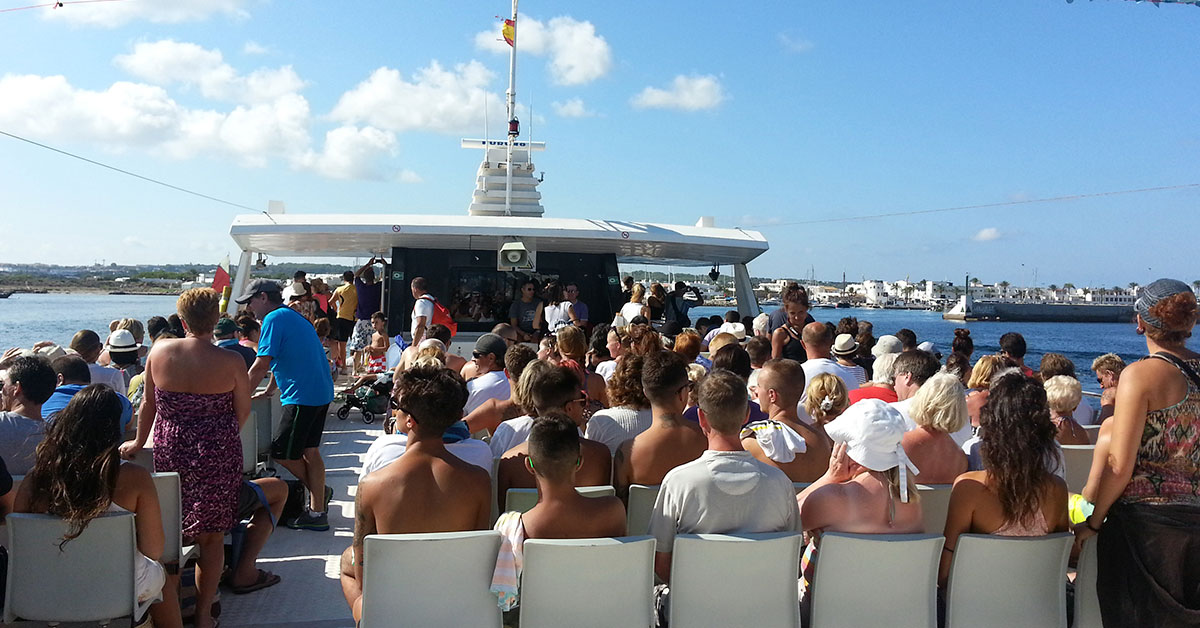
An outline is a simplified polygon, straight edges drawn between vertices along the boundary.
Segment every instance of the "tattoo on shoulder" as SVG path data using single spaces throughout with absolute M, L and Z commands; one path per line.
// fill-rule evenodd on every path
M 361 490 L 357 493 L 355 501 L 356 519 L 353 543 L 355 547 L 362 547 L 365 537 L 374 531 L 368 529 L 369 525 L 368 518 L 362 506 L 362 494 Z

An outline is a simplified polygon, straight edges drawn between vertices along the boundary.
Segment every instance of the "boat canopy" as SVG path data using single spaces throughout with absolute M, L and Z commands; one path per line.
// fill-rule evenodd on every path
M 715 265 L 744 265 L 768 250 L 768 243 L 761 233 L 753 230 L 590 219 L 396 214 L 261 214 L 236 215 L 229 233 L 244 253 L 262 253 L 273 256 L 360 257 L 389 253 L 393 247 L 424 249 L 496 250 L 498 241 L 515 238 L 534 243 L 540 252 L 615 253 L 618 263 L 692 266 Z

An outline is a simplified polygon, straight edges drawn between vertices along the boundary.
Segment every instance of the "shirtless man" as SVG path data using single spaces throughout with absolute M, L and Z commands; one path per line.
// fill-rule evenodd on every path
M 489 399 L 467 415 L 464 419 L 473 434 L 485 430 L 491 434 L 502 422 L 525 415 L 524 409 L 515 401 L 515 388 L 527 364 L 536 359 L 536 351 L 525 345 L 513 345 L 506 351 L 504 359 L 504 374 L 513 384 L 509 399 Z M 448 364 L 447 368 L 454 368 Z
M 531 400 L 540 417 L 553 413 L 563 413 L 576 425 L 579 433 L 583 433 L 586 423 L 583 412 L 588 399 L 581 389 L 579 379 L 567 367 L 553 367 L 544 373 L 531 388 Z M 530 445 L 525 441 L 508 450 L 500 459 L 497 475 L 498 504 L 502 513 L 505 507 L 507 490 L 511 488 L 536 488 L 536 483 L 525 469 Z M 611 480 L 611 458 L 607 445 L 581 437 L 580 442 L 582 461 L 575 479 L 577 486 L 607 486 Z
M 538 504 L 521 517 L 527 538 L 586 538 L 617 537 L 626 535 L 626 511 L 620 500 L 612 496 L 591 498 L 580 495 L 574 488 L 580 485 L 575 479 L 583 463 L 582 443 L 585 439 L 579 436 L 576 423 L 563 413 L 553 412 L 537 419 L 527 442 L 529 453 L 524 459 L 526 471 L 535 479 L 539 496 Z
M 465 382 L 452 371 L 430 367 L 421 367 L 405 372 L 397 384 L 403 397 L 408 438 L 406 452 L 395 461 L 361 479 L 357 487 L 355 529 L 352 546 L 343 553 L 341 564 L 341 581 L 344 595 L 356 622 L 361 619 L 363 566 L 364 562 L 363 541 L 370 534 L 447 532 L 488 529 L 490 514 L 490 480 L 487 471 L 460 459 L 446 450 L 443 440 L 445 430 L 460 419 L 467 396 Z
M 645 356 L 642 375 L 643 390 L 651 405 L 653 425 L 633 439 L 624 442 L 615 452 L 613 465 L 614 485 L 621 499 L 627 499 L 630 484 L 658 485 L 671 469 L 698 458 L 707 447 L 707 440 L 696 424 L 683 418 L 693 384 L 688 379 L 687 366 L 682 356 L 673 352 L 656 352 Z
M 827 440 L 799 419 L 797 408 L 806 384 L 804 367 L 799 363 L 788 359 L 775 359 L 767 361 L 759 373 L 756 390 L 757 399 L 762 410 L 768 413 L 769 419 L 781 423 L 803 438 L 805 442 L 805 452 L 795 453 L 792 461 L 784 463 L 773 460 L 765 454 L 757 439 L 753 436 L 743 439 L 743 447 L 759 460 L 781 469 L 794 482 L 813 482 L 827 471 L 831 451 Z
M 463 357 L 450 352 L 452 336 L 448 328 L 440 324 L 432 324 L 427 328 L 424 338 L 439 340 L 446 349 L 445 354 L 445 363 L 446 367 L 459 373 L 468 362 Z M 419 344 L 413 344 L 403 350 L 399 364 L 397 365 L 398 373 L 406 369 L 415 361 L 419 348 Z

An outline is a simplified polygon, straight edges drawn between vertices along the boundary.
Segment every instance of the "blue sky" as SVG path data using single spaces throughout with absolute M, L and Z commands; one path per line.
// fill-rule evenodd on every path
M 965 272 L 987 281 L 1037 282 L 1114 285 L 1172 275 L 1191 282 L 1200 188 L 837 223 L 789 224 L 813 220 L 1198 183 L 1194 166 L 1200 147 L 1200 78 L 1195 59 L 1200 9 L 1123 1 L 862 2 L 662 3 L 550 3 L 525 0 L 519 25 L 518 97 L 525 131 L 550 145 L 537 159 L 547 215 L 693 224 L 699 215 L 715 215 L 718 225 L 759 228 L 773 248 L 750 267 L 755 275 L 838 277 L 959 279 Z M 484 93 L 494 136 L 499 129 L 508 62 L 494 17 L 510 10 L 507 2 L 371 3 L 241 0 L 123 1 L 0 13 L 0 129 L 180 186 L 257 208 L 276 198 L 297 213 L 461 213 L 466 211 L 480 154 L 459 148 L 459 138 L 482 136 Z M 239 210 L 131 179 L 1 136 L 0 262 L 207 262 L 236 252 L 227 228 Z M 21 0 L 0 0 L 0 9 L 22 6 Z

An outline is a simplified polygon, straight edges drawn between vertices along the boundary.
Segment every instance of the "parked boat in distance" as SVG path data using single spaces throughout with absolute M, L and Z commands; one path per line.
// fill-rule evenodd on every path
M 1132 320 L 1134 312 L 1133 305 L 1117 304 L 976 301 L 968 295 L 960 298 L 957 304 L 943 314 L 944 320 L 965 321 L 1048 322 L 1128 322 Z

